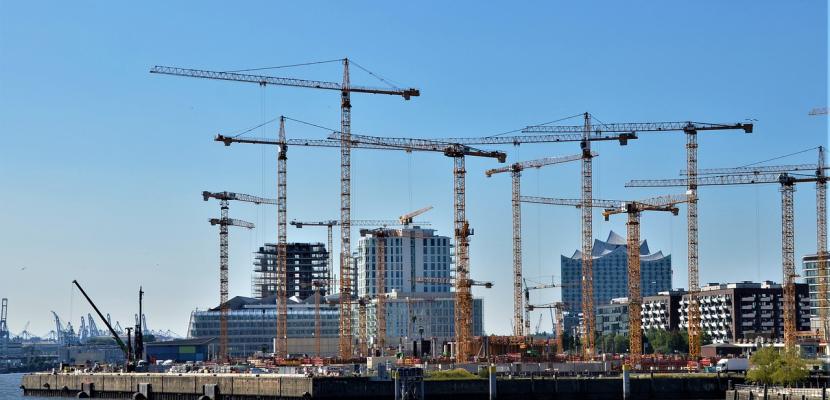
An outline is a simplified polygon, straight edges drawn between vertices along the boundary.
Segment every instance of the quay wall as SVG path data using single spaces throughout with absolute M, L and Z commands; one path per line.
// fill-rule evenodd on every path
M 319 377 L 229 374 L 158 374 L 133 373 L 125 374 L 29 374 L 22 377 L 21 388 L 25 394 L 49 397 L 74 397 L 88 395 L 92 398 L 131 398 L 143 388 L 148 400 L 198 400 L 343 399 L 392 399 L 393 382 L 360 377 Z M 622 378 L 535 377 L 537 378 L 498 379 L 497 384 L 497 398 L 507 400 L 558 399 L 603 400 L 622 400 Z M 684 399 L 706 399 L 747 400 L 749 397 L 735 397 L 727 391 L 729 384 L 742 384 L 742 378 L 727 378 L 693 376 L 651 377 L 645 375 L 631 378 L 631 400 Z M 471 400 L 488 398 L 488 384 L 486 379 L 424 381 L 424 391 L 427 399 Z M 152 392 L 147 392 L 148 383 Z

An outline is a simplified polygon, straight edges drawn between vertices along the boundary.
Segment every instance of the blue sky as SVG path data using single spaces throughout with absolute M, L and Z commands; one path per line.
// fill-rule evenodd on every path
M 226 190 L 269 196 L 275 195 L 275 158 L 273 148 L 237 145 L 227 148 L 211 141 L 214 134 L 247 128 L 281 114 L 335 128 L 339 123 L 339 93 L 150 75 L 147 69 L 157 64 L 227 71 L 347 57 L 401 85 L 420 87 L 423 95 L 408 102 L 389 96 L 353 95 L 353 131 L 383 136 L 483 136 L 589 111 L 604 122 L 695 120 L 713 122 L 757 120 L 755 133 L 722 132 L 700 135 L 700 167 L 742 165 L 828 143 L 827 118 L 807 116 L 809 109 L 827 105 L 827 3 L 822 1 L 582 2 L 464 2 L 261 2 L 149 2 L 138 4 L 99 2 L 1 2 L 0 9 L 0 183 L 4 190 L 0 236 L 0 296 L 10 298 L 10 328 L 17 333 L 28 320 L 36 334 L 51 330 L 50 309 L 77 323 L 90 309 L 70 285 L 77 278 L 103 309 L 125 324 L 135 311 L 133 291 L 144 285 L 149 325 L 185 333 L 190 310 L 216 305 L 217 297 L 218 234 L 205 220 L 218 214 L 218 205 L 201 201 L 201 190 Z M 780 213 L 777 186 L 701 189 L 700 218 L 701 282 L 780 279 Z M 428 204 L 436 207 L 423 217 L 443 234 L 452 235 L 451 160 L 439 155 L 355 151 L 353 158 L 353 219 L 390 218 Z M 485 297 L 485 329 L 496 334 L 510 332 L 511 287 L 510 177 L 485 178 L 482 171 L 497 165 L 493 160 L 468 160 L 468 219 L 476 231 L 470 246 L 473 277 L 496 282 L 494 289 L 475 291 Z M 683 135 L 675 133 L 645 135 L 625 148 L 609 143 L 596 146 L 595 189 L 596 198 L 637 198 L 664 192 L 623 188 L 630 178 L 673 177 L 685 164 Z M 289 151 L 288 219 L 330 219 L 339 216 L 338 150 L 294 149 Z M 579 213 L 575 210 L 529 205 L 523 208 L 525 276 L 558 275 L 560 253 L 570 255 L 579 245 Z M 250 295 L 251 254 L 259 242 L 275 240 L 275 210 L 234 203 L 230 215 L 257 223 L 258 230 L 231 232 L 231 295 Z M 674 255 L 674 286 L 686 286 L 685 212 L 678 217 L 650 214 L 643 217 L 642 235 L 652 248 Z M 574 198 L 579 195 L 578 163 L 524 173 L 524 194 Z M 804 184 L 796 192 L 796 256 L 815 251 L 815 190 Z M 505 147 L 511 161 L 577 153 L 578 144 Z M 342 73 L 336 63 L 274 71 L 273 75 L 339 81 Z M 289 241 L 325 241 L 325 230 L 289 229 Z M 595 217 L 595 236 L 604 239 L 610 229 L 624 233 L 623 217 L 606 223 Z M 326 132 L 289 123 L 289 137 L 323 137 Z M 354 83 L 381 85 L 368 74 L 355 69 Z M 536 293 L 534 301 L 545 302 L 559 297 L 558 292 Z M 780 161 L 813 162 L 814 152 Z M 275 137 L 274 125 L 253 132 Z

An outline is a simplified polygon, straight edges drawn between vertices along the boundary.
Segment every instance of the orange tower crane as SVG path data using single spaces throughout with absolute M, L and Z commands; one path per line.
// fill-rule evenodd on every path
M 796 183 L 826 181 L 825 176 L 805 177 L 799 177 L 786 173 L 760 173 L 725 175 L 715 175 L 698 177 L 697 186 L 704 186 L 758 184 L 779 183 L 781 192 L 782 236 L 782 264 L 784 295 L 784 307 L 783 311 L 784 327 L 784 340 L 786 348 L 794 348 L 796 344 L 797 325 L 795 283 L 794 236 L 794 221 L 793 198 Z M 657 180 L 633 180 L 626 183 L 626 187 L 671 187 L 684 186 L 685 179 L 659 179 Z M 826 219 L 826 215 L 817 215 L 818 220 Z M 777 167 L 765 167 L 772 170 Z
M 348 269 L 351 255 L 350 239 L 351 233 L 351 163 L 350 159 L 351 153 L 350 143 L 351 109 L 350 94 L 355 93 L 380 94 L 400 96 L 407 100 L 414 96 L 420 96 L 420 90 L 413 88 L 378 88 L 350 85 L 349 58 L 341 59 L 343 66 L 343 78 L 342 83 L 329 82 L 227 72 L 201 70 L 161 66 L 154 66 L 149 73 L 154 73 L 199 78 L 254 83 L 261 86 L 272 85 L 331 90 L 340 92 L 341 118 L 341 204 L 340 208 L 341 238 L 340 303 L 340 331 L 339 351 L 341 358 L 350 358 L 352 354 L 351 347 L 351 291 L 348 271 L 342 269 Z M 278 332 L 282 322 L 278 315 Z
M 518 337 L 529 335 L 529 321 L 523 321 L 522 286 L 522 250 L 521 227 L 521 204 L 519 200 L 521 193 L 521 173 L 524 169 L 533 168 L 540 168 L 544 166 L 581 160 L 582 154 L 559 157 L 550 157 L 534 160 L 515 163 L 509 166 L 485 171 L 487 178 L 499 173 L 510 172 L 512 177 L 512 216 L 513 238 L 513 281 L 514 297 L 513 336 Z M 592 156 L 598 156 L 595 152 Z
M 230 200 L 254 203 L 255 204 L 276 204 L 276 200 L 258 197 L 244 194 L 229 192 L 213 192 L 203 191 L 202 194 L 204 202 L 214 198 L 220 201 L 220 207 L 221 215 L 219 219 L 215 218 L 209 219 L 210 225 L 220 225 L 220 339 L 219 358 L 224 361 L 228 361 L 228 345 L 227 328 L 228 306 L 227 304 L 228 298 L 228 226 L 236 226 L 253 229 L 255 225 L 246 221 L 228 218 L 229 204 Z
M 506 161 L 506 154 L 501 152 L 480 150 L 456 143 L 448 143 L 425 139 L 399 138 L 388 138 L 360 135 L 352 135 L 353 141 L 374 145 L 386 145 L 425 151 L 433 151 L 437 145 L 445 156 L 452 158 L 454 162 L 453 174 L 454 190 L 454 232 L 456 248 L 455 289 L 455 330 L 457 351 L 456 356 L 457 362 L 466 362 L 472 354 L 472 295 L 470 286 L 466 283 L 470 281 L 469 276 L 469 237 L 473 233 L 466 218 L 465 163 L 465 156 L 495 158 L 500 162 Z M 333 139 L 340 136 L 338 132 L 329 137 Z
M 640 213 L 644 211 L 665 211 L 672 212 L 675 216 L 678 212 L 677 204 L 688 202 L 686 196 L 674 196 L 670 195 L 637 201 L 626 201 L 593 199 L 591 207 L 605 209 L 603 214 L 606 219 L 611 215 L 624 212 L 628 214 L 627 233 L 628 268 L 629 331 L 631 365 L 638 365 L 642 352 L 642 336 L 640 314 L 641 306 L 640 241 L 639 237 Z M 581 199 L 560 199 L 541 197 L 522 196 L 521 200 L 525 202 L 554 205 L 573 206 L 580 208 L 585 207 Z
M 551 283 L 541 283 L 531 286 L 527 284 L 527 279 L 523 278 L 524 284 L 524 296 L 525 304 L 523 308 L 525 313 L 524 322 L 524 331 L 526 336 L 530 336 L 530 331 L 529 312 L 533 310 L 534 306 L 530 306 L 530 290 L 541 290 L 545 289 L 560 288 L 564 285 L 553 282 L 553 276 L 551 276 Z M 546 308 L 548 307 L 534 307 L 536 308 Z
M 584 113 L 583 138 L 580 142 L 583 152 L 582 179 L 582 273 L 583 277 L 582 310 L 586 322 L 585 355 L 591 357 L 594 353 L 595 319 L 593 299 L 592 264 L 591 254 L 592 250 L 592 213 L 590 205 L 592 198 L 592 165 L 590 153 L 591 137 L 614 132 L 627 132 L 633 136 L 640 132 L 683 131 L 687 138 L 687 167 L 690 172 L 687 178 L 687 184 L 689 200 L 688 227 L 688 261 L 690 298 L 694 299 L 694 294 L 699 289 L 698 270 L 698 243 L 696 183 L 697 173 L 697 133 L 701 131 L 722 130 L 742 130 L 747 133 L 752 133 L 753 124 L 742 123 L 728 124 L 718 124 L 694 122 L 661 122 L 627 123 L 593 124 L 590 113 Z M 689 342 L 691 357 L 698 358 L 700 349 L 700 324 L 699 311 L 693 299 L 690 309 Z M 563 132 L 563 128 L 575 130 L 578 126 L 562 127 L 541 125 L 528 127 L 523 133 L 540 133 Z
M 439 152 L 454 159 L 455 216 L 456 250 L 456 272 L 461 274 L 461 283 L 466 280 L 468 261 L 468 244 L 467 239 L 471 233 L 465 216 L 464 193 L 464 156 L 473 156 L 498 159 L 500 163 L 505 161 L 507 155 L 502 152 L 480 150 L 465 145 L 425 139 L 397 138 L 388 138 L 360 135 L 350 135 L 348 141 L 349 147 L 369 149 L 432 152 Z M 286 140 L 285 144 L 317 147 L 339 147 L 343 137 L 342 132 L 335 132 L 327 140 L 303 139 Z M 214 140 L 230 145 L 232 143 L 249 143 L 275 145 L 282 145 L 283 142 L 259 138 L 235 138 L 219 135 Z M 461 300 L 456 311 L 469 317 L 471 312 L 472 298 L 468 288 L 462 288 L 460 292 L 456 291 L 456 298 Z M 456 326 L 460 326 L 462 332 L 456 331 L 456 335 L 461 335 L 464 343 L 468 343 L 471 338 L 469 319 L 456 315 Z M 347 260 L 341 259 L 341 303 L 344 290 L 342 286 L 344 281 L 348 287 L 348 293 L 351 293 L 350 273 Z M 343 313 L 343 304 L 341 304 L 341 337 L 340 344 L 343 345 L 343 337 L 346 333 L 342 328 L 344 317 L 350 320 L 351 310 Z M 466 356 L 471 353 L 466 353 L 467 348 L 463 345 L 458 347 L 465 351 L 459 354 Z M 542 135 L 534 140 L 552 140 Z M 351 326 L 349 326 L 349 346 L 351 346 Z M 339 225 L 343 226 L 342 219 Z M 343 276 L 344 269 L 347 274 Z M 463 236 L 463 240 L 457 239 Z M 351 294 L 348 301 L 351 302 Z

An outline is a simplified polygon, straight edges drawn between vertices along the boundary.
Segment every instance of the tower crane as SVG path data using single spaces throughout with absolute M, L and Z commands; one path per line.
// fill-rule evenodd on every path
M 621 213 L 628 213 L 627 234 L 629 321 L 630 356 L 632 365 L 638 365 L 642 350 L 642 336 L 640 315 L 641 305 L 641 296 L 640 285 L 641 281 L 640 266 L 640 252 L 639 225 L 640 213 L 646 211 L 668 211 L 675 215 L 678 213 L 677 204 L 689 202 L 687 197 L 678 195 L 669 195 L 636 201 L 627 201 L 592 199 L 591 208 L 604 208 L 603 215 L 607 220 L 610 215 Z M 585 207 L 581 199 L 560 199 L 540 197 L 522 196 L 521 200 L 525 202 L 554 205 L 573 206 L 580 208 Z
M 510 172 L 512 177 L 512 217 L 513 239 L 513 280 L 514 300 L 513 333 L 515 337 L 523 336 L 522 328 L 524 325 L 524 335 L 529 335 L 529 321 L 523 321 L 522 287 L 522 259 L 521 218 L 521 204 L 519 200 L 521 193 L 521 173 L 524 169 L 533 168 L 539 169 L 544 166 L 581 160 L 582 154 L 559 157 L 551 157 L 515 163 L 509 166 L 487 170 L 484 174 L 488 177 L 499 173 Z M 598 156 L 594 152 L 592 156 Z
M 284 135 L 284 117 L 281 117 L 281 137 L 277 140 L 262 138 L 244 138 L 227 136 L 219 134 L 215 137 L 215 141 L 221 142 L 227 146 L 236 143 L 271 145 L 278 146 L 282 149 L 280 154 L 284 156 L 288 146 L 342 148 L 342 142 L 339 135 L 337 140 L 325 139 L 287 139 Z M 351 321 L 351 305 L 343 303 L 344 293 L 348 293 L 346 303 L 350 302 L 352 294 L 350 276 L 350 263 L 341 257 L 340 274 L 340 317 L 341 322 L 340 331 L 341 338 L 339 344 L 341 358 L 351 356 L 351 337 L 352 333 L 350 324 L 343 325 L 344 321 Z M 374 144 L 358 142 L 350 140 L 350 148 L 381 150 L 393 150 L 410 152 L 417 151 L 445 152 L 449 145 L 445 143 L 436 142 L 424 143 L 418 143 L 408 146 L 402 146 L 398 143 L 384 143 Z M 342 219 L 336 223 L 341 227 L 341 240 L 343 236 L 342 228 L 344 225 Z M 346 348 L 350 355 L 345 357 L 342 352 Z M 280 317 L 278 311 L 278 324 L 284 319 Z M 285 172 L 284 163 L 280 162 L 278 166 L 282 165 Z M 281 202 L 285 204 L 283 195 Z M 344 340 L 342 336 L 350 337 Z M 349 228 L 352 224 L 350 218 Z
M 530 291 L 533 290 L 552 289 L 553 288 L 562 287 L 562 284 L 557 284 L 553 282 L 553 277 L 551 277 L 551 283 L 541 283 L 531 286 L 527 284 L 527 279 L 522 278 L 524 285 L 524 303 L 523 307 L 524 313 L 524 335 L 529 337 L 530 333 L 529 311 L 531 311 L 533 307 L 527 307 L 530 303 Z
M 813 116 L 823 115 L 827 115 L 828 113 L 828 107 L 815 107 L 807 114 Z
M 421 215 L 433 209 L 433 206 L 428 206 L 418 210 L 405 214 L 399 217 L 400 224 L 407 227 L 413 223 L 413 218 L 417 216 Z
M 713 175 L 700 177 L 696 186 L 710 186 L 779 183 L 781 192 L 782 236 L 782 263 L 784 294 L 784 340 L 786 348 L 793 348 L 796 344 L 797 319 L 796 310 L 796 299 L 794 278 L 796 278 L 794 254 L 794 221 L 793 198 L 796 183 L 827 181 L 825 176 L 801 177 L 786 173 L 756 173 L 758 174 Z M 675 187 L 684 185 L 684 179 L 658 179 L 656 180 L 633 180 L 626 183 L 626 187 Z M 821 230 L 821 226 L 826 226 L 826 222 L 822 223 L 822 219 L 826 220 L 826 215 L 817 215 L 819 230 Z M 820 205 L 818 209 L 824 209 Z
M 209 218 L 210 225 L 220 225 L 220 335 L 219 358 L 226 361 L 228 357 L 227 319 L 228 313 L 228 226 L 236 226 L 250 229 L 254 229 L 254 224 L 249 222 L 228 217 L 229 201 L 233 200 L 258 204 L 276 204 L 276 200 L 244 194 L 229 192 L 214 192 L 203 191 L 202 196 L 204 201 L 214 198 L 220 201 L 220 218 Z M 277 270 L 277 278 L 278 282 L 285 280 L 284 271 L 282 275 Z M 277 297 L 277 302 L 285 302 L 286 298 L 281 300 Z M 278 335 L 276 342 L 280 342 Z
M 747 133 L 752 133 L 753 124 L 744 123 L 720 124 L 693 122 L 657 122 L 635 123 L 617 123 L 593 125 L 591 115 L 586 112 L 584 116 L 582 148 L 583 152 L 582 179 L 582 250 L 583 300 L 582 309 L 586 322 L 586 344 L 584 348 L 587 356 L 594 355 L 595 316 L 593 306 L 592 262 L 592 212 L 590 208 L 592 196 L 592 165 L 590 153 L 591 136 L 603 133 L 626 132 L 633 136 L 640 132 L 682 131 L 687 135 L 686 150 L 688 175 L 687 184 L 689 198 L 687 227 L 688 241 L 688 263 L 690 300 L 699 289 L 698 270 L 698 243 L 696 182 L 697 176 L 697 132 L 702 131 L 729 130 L 742 130 Z M 699 357 L 700 347 L 700 315 L 694 299 L 690 307 L 689 339 L 690 355 L 693 359 Z M 561 132 L 565 130 L 576 131 L 577 126 L 563 127 L 541 125 L 528 127 L 523 133 L 542 133 Z
M 341 154 L 341 269 L 348 265 L 351 255 L 350 239 L 351 231 L 350 219 L 351 215 L 351 150 L 350 146 L 351 108 L 350 97 L 352 93 L 380 94 L 400 96 L 407 100 L 412 97 L 421 95 L 417 88 L 408 88 L 404 89 L 396 88 L 387 89 L 350 85 L 349 59 L 345 57 L 342 61 L 343 67 L 343 76 L 342 83 L 328 82 L 236 73 L 158 66 L 153 67 L 149 72 L 163 74 L 210 79 L 255 83 L 261 86 L 274 85 L 299 87 L 340 91 L 341 119 L 341 130 L 343 137 L 340 144 Z M 351 346 L 351 320 L 341 317 L 350 315 L 350 288 L 347 281 L 344 286 L 341 281 L 340 303 L 341 310 L 339 351 L 341 358 L 348 358 L 352 355 Z M 340 280 L 348 279 L 348 275 L 341 272 Z M 278 331 L 280 322 L 278 314 Z
M 302 221 L 292 220 L 289 224 L 299 229 L 306 226 L 327 227 L 327 231 L 329 258 L 329 281 L 327 284 L 330 291 L 334 291 L 334 277 L 333 268 L 334 264 L 333 255 L 333 226 L 339 226 L 339 221 L 335 220 L 313 221 Z M 400 221 L 392 220 L 355 220 L 351 220 L 352 226 L 370 226 L 374 227 L 379 226 L 395 226 L 401 224 Z M 430 222 L 418 222 L 422 225 L 430 225 Z
M 529 304 L 525 306 L 528 311 L 532 311 L 536 309 L 550 309 L 556 311 L 555 318 L 555 342 L 557 354 L 561 354 L 564 353 L 564 343 L 563 339 L 564 331 L 564 323 L 565 303 L 561 302 L 551 303 L 535 305 Z

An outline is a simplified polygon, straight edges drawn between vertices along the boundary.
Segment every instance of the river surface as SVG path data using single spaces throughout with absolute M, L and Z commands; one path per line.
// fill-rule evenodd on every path
M 21 384 L 21 379 L 24 374 L 20 373 L 15 373 L 13 374 L 0 374 L 0 400 L 12 400 L 19 399 L 34 400 L 47 399 L 43 397 L 36 397 L 32 396 L 24 397 L 21 389 L 19 388 Z

